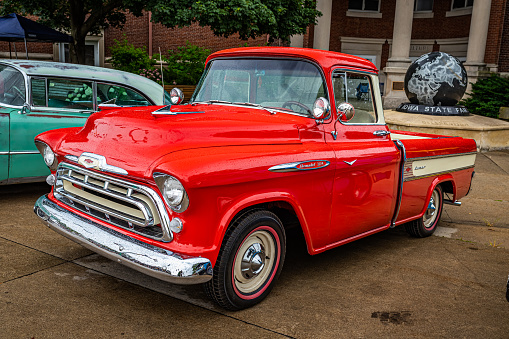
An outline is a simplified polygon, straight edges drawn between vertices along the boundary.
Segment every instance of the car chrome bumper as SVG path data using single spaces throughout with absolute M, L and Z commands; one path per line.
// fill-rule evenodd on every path
M 42 219 L 47 226 L 66 237 L 99 254 L 146 274 L 165 281 L 178 284 L 195 284 L 207 282 L 212 276 L 212 268 L 209 259 L 198 257 L 183 257 L 176 253 L 148 244 L 127 236 L 67 210 L 59 206 L 44 195 L 37 200 L 34 207 L 35 214 Z

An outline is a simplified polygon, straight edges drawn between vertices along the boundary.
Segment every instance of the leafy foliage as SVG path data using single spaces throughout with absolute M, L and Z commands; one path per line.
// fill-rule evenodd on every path
M 206 59 L 211 52 L 207 49 L 202 48 L 198 46 L 192 45 L 187 42 L 185 46 L 178 47 L 177 51 L 169 50 L 169 56 L 163 58 L 168 64 L 166 69 L 163 70 L 164 74 L 165 82 L 169 84 L 192 85 L 196 85 L 198 82 L 203 72 Z
M 234 34 L 238 33 L 241 39 L 254 38 L 266 34 L 270 35 L 269 39 L 270 43 L 277 39 L 288 41 L 291 35 L 304 34 L 309 25 L 316 23 L 316 18 L 322 15 L 316 8 L 316 0 L 224 0 L 202 1 L 180 0 L 150 0 L 153 21 L 161 23 L 167 27 L 171 28 L 188 26 L 195 22 L 202 26 L 210 26 L 214 34 L 218 36 L 228 37 Z
M 494 74 L 488 78 L 478 80 L 477 82 L 472 84 L 472 92 L 470 97 L 460 102 L 467 107 L 471 113 L 492 117 L 498 117 L 500 107 L 509 106 L 509 79 L 503 78 L 496 74 Z
M 110 26 L 120 28 L 125 24 L 127 11 L 137 16 L 142 15 L 144 10 L 152 12 L 152 21 L 161 23 L 169 28 L 182 27 L 197 23 L 201 26 L 209 26 L 215 35 L 226 37 L 238 33 L 241 39 L 255 38 L 269 33 L 269 42 L 280 39 L 287 43 L 291 35 L 304 34 L 309 25 L 315 23 L 317 17 L 322 15 L 316 8 L 316 0 L 201 0 L 197 1 L 187 0 L 53 0 L 49 1 L 27 0 L 1 0 L 0 5 L 0 14 L 5 15 L 14 12 L 23 15 L 35 15 L 39 17 L 39 22 L 54 28 L 70 32 L 74 40 L 70 47 L 71 61 L 75 63 L 83 63 L 85 58 L 85 38 L 88 33 L 95 33 L 102 29 Z
M 111 46 L 110 48 L 112 55 L 111 61 L 114 68 L 124 71 L 139 74 L 142 69 L 148 70 L 152 69 L 156 62 L 150 58 L 145 48 L 138 48 L 128 42 L 126 38 L 121 42 L 115 39 L 115 45 Z

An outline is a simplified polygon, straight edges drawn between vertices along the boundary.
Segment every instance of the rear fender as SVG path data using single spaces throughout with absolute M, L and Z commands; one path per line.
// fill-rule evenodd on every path
M 453 192 L 453 201 L 455 200 L 456 194 L 456 185 L 453 177 L 451 173 L 447 173 L 439 176 L 434 179 L 431 184 L 426 195 L 422 209 L 417 218 L 422 218 L 427 209 L 428 203 L 431 198 L 432 193 L 435 188 L 442 183 L 446 182 L 450 182 L 452 184 Z

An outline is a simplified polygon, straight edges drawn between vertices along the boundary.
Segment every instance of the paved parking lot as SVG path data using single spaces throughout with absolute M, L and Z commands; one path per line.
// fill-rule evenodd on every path
M 207 299 L 200 286 L 174 286 L 143 275 L 101 257 L 66 239 L 45 227 L 31 211 L 36 198 L 50 190 L 46 184 L 3 186 L 0 190 L 0 338 L 133 338 L 137 337 L 178 338 L 201 337 L 239 338 L 250 337 L 273 338 L 282 337 L 313 338 L 390 337 L 394 338 L 431 337 L 507 338 L 509 334 L 509 303 L 504 298 L 509 265 L 509 151 L 478 154 L 473 190 L 460 207 L 446 206 L 437 236 L 424 239 L 413 239 L 401 228 L 389 230 L 316 256 L 308 256 L 302 238 L 297 233 L 289 236 L 287 257 L 280 279 L 269 297 L 257 307 L 238 312 L 227 312 L 217 307 Z

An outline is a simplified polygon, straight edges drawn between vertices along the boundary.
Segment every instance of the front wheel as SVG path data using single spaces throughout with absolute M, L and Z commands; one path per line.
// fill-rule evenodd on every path
M 212 279 L 205 286 L 206 294 L 223 307 L 230 310 L 238 310 L 250 307 L 260 302 L 268 295 L 281 271 L 285 257 L 286 237 L 282 224 L 277 216 L 271 212 L 258 210 L 249 213 L 231 225 L 227 232 L 214 268 Z
M 405 224 L 405 228 L 408 233 L 412 236 L 420 238 L 431 236 L 435 231 L 441 215 L 443 207 L 443 192 L 440 186 L 436 186 L 433 191 L 424 214 L 421 218 L 417 219 Z

